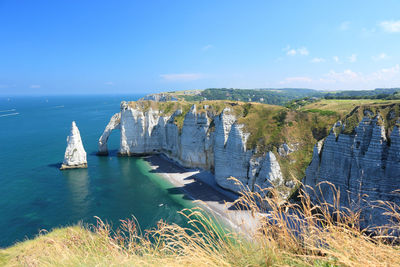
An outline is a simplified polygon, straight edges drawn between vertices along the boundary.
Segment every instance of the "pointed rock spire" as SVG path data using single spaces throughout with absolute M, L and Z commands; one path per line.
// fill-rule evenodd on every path
M 87 168 L 87 162 L 86 153 L 83 146 L 79 130 L 76 124 L 73 120 L 70 134 L 67 138 L 67 147 L 66 149 L 63 163 L 60 169 L 82 168 Z

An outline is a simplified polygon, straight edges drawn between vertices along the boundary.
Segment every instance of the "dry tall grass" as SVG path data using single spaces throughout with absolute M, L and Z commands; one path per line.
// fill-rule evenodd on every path
M 391 239 L 368 235 L 359 226 L 359 214 L 338 207 L 337 203 L 321 203 L 314 205 L 307 193 L 301 192 L 297 203 L 282 205 L 278 194 L 270 190 L 269 198 L 263 197 L 266 192 L 243 194 L 236 204 L 247 209 L 254 214 L 264 212 L 263 207 L 268 206 L 269 211 L 263 217 L 260 229 L 250 237 L 244 237 L 221 226 L 199 208 L 182 211 L 190 226 L 185 228 L 175 224 L 170 224 L 160 221 L 156 228 L 142 232 L 134 219 L 123 220 L 119 229 L 114 231 L 97 217 L 97 225 L 89 227 L 78 226 L 55 230 L 49 233 L 41 234 L 35 239 L 17 244 L 5 250 L 0 250 L 0 265 L 13 266 L 400 266 L 400 247 L 387 241 Z M 388 210 L 399 218 L 396 206 L 387 204 Z

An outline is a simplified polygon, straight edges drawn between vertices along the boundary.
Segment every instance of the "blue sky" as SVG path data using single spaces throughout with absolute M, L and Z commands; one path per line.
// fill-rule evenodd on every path
M 26 1 L 0 0 L 0 94 L 50 94 L 143 93 L 187 89 L 200 89 L 212 87 L 263 88 L 301 87 L 332 90 L 337 89 L 372 89 L 378 87 L 400 87 L 400 1 L 216 1 L 172 1 L 62 1 Z

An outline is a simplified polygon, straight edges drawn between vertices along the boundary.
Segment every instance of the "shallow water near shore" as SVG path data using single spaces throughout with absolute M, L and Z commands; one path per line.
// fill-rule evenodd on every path
M 119 220 L 129 218 L 134 214 L 143 230 L 155 226 L 160 219 L 173 223 L 184 224 L 184 218 L 176 212 L 186 207 L 191 207 L 191 201 L 185 200 L 181 194 L 171 194 L 167 189 L 173 186 L 151 171 L 147 162 L 140 158 L 117 157 L 116 153 L 119 146 L 119 136 L 117 132 L 112 133 L 109 142 L 110 155 L 103 157 L 96 156 L 97 141 L 112 115 L 119 111 L 120 100 L 136 100 L 142 96 L 132 95 L 130 96 L 82 96 L 20 97 L 0 98 L 0 247 L 6 247 L 18 241 L 33 237 L 42 229 L 48 230 L 57 227 L 75 224 L 81 221 L 85 223 L 95 223 L 94 215 L 115 226 L 119 225 Z M 88 169 L 67 170 L 63 171 L 58 170 L 63 159 L 66 146 L 66 138 L 70 131 L 71 123 L 74 119 L 80 131 L 88 159 Z

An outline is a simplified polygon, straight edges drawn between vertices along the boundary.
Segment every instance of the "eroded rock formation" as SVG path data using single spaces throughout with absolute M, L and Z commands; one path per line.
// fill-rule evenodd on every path
M 312 161 L 306 171 L 305 185 L 315 188 L 317 184 L 327 180 L 340 190 L 340 204 L 344 207 L 349 207 L 353 210 L 361 210 L 365 225 L 382 225 L 388 222 L 388 217 L 383 215 L 384 209 L 371 207 L 378 200 L 389 201 L 400 204 L 400 195 L 394 191 L 400 189 L 400 131 L 398 126 L 394 126 L 388 140 L 382 123 L 383 119 L 379 114 L 374 116 L 365 111 L 365 116 L 356 128 L 353 134 L 335 133 L 337 128 L 344 127 L 341 123 L 337 123 L 323 143 L 319 143 L 315 146 Z M 329 184 L 321 183 L 321 192 L 317 189 L 316 194 L 309 189 L 310 194 L 316 197 L 321 197 L 331 204 L 335 202 L 334 195 Z
M 79 130 L 76 124 L 73 120 L 70 134 L 67 138 L 67 147 L 65 153 L 64 160 L 60 169 L 63 170 L 63 169 L 82 168 L 87 168 L 87 162 L 86 153 L 83 146 Z
M 119 155 L 138 155 L 158 153 L 162 153 L 185 167 L 206 169 L 214 172 L 216 181 L 221 187 L 237 192 L 244 188 L 237 185 L 230 177 L 236 177 L 247 189 L 265 188 L 270 186 L 284 184 L 279 164 L 272 152 L 264 153 L 256 153 L 256 151 L 247 149 L 246 143 L 249 136 L 243 129 L 243 125 L 237 123 L 237 119 L 230 108 L 226 108 L 219 114 L 213 115 L 203 111 L 199 113 L 195 105 L 184 115 L 183 126 L 179 127 L 175 121 L 179 116 L 183 116 L 182 110 L 178 109 L 171 115 L 166 115 L 161 111 L 150 108 L 146 110 L 130 106 L 127 102 L 121 102 L 120 121 L 117 114 L 113 116 L 99 141 L 99 152 L 105 153 L 107 138 L 112 130 L 119 128 L 121 136 Z
M 121 114 L 119 113 L 115 113 L 111 118 L 98 142 L 98 154 L 101 155 L 108 155 L 108 151 L 107 144 L 108 139 L 111 133 L 114 129 L 119 129 Z

